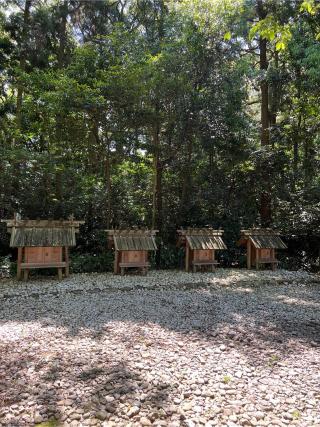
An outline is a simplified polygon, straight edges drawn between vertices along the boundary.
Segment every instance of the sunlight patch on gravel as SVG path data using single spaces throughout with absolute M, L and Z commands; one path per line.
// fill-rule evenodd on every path
M 222 426 L 320 426 L 320 370 L 320 286 L 318 277 L 306 273 L 275 271 L 217 270 L 216 273 L 191 274 L 175 271 L 152 271 L 147 277 L 131 276 L 120 277 L 109 274 L 80 274 L 59 282 L 53 279 L 33 279 L 26 283 L 6 280 L 0 282 L 0 426 L 32 426 L 50 419 L 66 426 L 169 426 L 173 427 Z

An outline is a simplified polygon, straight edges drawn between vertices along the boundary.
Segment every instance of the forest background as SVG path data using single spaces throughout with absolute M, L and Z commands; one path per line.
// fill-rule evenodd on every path
M 106 251 L 105 229 L 115 227 L 146 226 L 158 229 L 159 250 L 153 262 L 160 268 L 180 267 L 183 255 L 176 247 L 176 228 L 192 226 L 210 226 L 224 229 L 228 251 L 221 253 L 220 260 L 222 266 L 242 266 L 244 260 L 236 243 L 241 228 L 256 226 L 271 226 L 281 231 L 289 249 L 281 256 L 281 265 L 286 268 L 319 269 L 320 239 L 320 5 L 314 0 L 174 0 L 1 0 L 0 5 L 0 219 L 13 217 L 14 212 L 20 212 L 23 218 L 67 218 L 70 214 L 85 220 L 73 258 L 74 271 L 104 271 L 110 268 L 112 255 Z M 5 224 L 0 226 L 0 258 L 3 264 L 10 253 Z

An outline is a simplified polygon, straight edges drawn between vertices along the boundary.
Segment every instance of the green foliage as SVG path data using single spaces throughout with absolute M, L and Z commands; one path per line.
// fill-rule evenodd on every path
M 294 420 L 299 420 L 301 418 L 301 414 L 299 410 L 296 409 L 292 411 L 292 416 Z
M 179 250 L 176 246 L 176 245 L 171 244 L 167 244 L 165 245 L 161 245 L 160 248 L 160 264 L 162 268 L 167 268 L 165 269 L 174 268 L 184 268 L 184 250 L 180 248 Z
M 229 375 L 225 375 L 223 378 L 223 383 L 225 384 L 229 384 L 232 380 L 232 379 Z
M 108 272 L 113 271 L 113 257 L 111 252 L 102 253 L 98 254 L 91 253 L 73 254 L 71 257 L 71 271 L 74 273 L 80 273 L 103 272 Z
M 17 210 L 25 217 L 62 218 L 72 214 L 87 221 L 78 238 L 79 246 L 73 254 L 74 271 L 110 271 L 111 253 L 106 254 L 105 228 L 138 225 L 159 228 L 159 253 L 153 262 L 165 268 L 182 266 L 183 253 L 175 247 L 176 229 L 181 226 L 211 226 L 224 228 L 229 251 L 218 254 L 222 266 L 246 266 L 243 254 L 235 244 L 241 228 L 259 224 L 259 208 L 261 191 L 272 192 L 273 223 L 285 234 L 290 249 L 281 260 L 286 267 L 315 269 L 319 263 L 320 209 L 319 143 L 320 93 L 319 7 L 315 1 L 291 2 L 267 1 L 261 16 L 256 1 L 197 0 L 187 1 L 132 2 L 121 12 L 118 2 L 68 2 L 68 10 L 63 10 L 57 2 L 32 2 L 27 28 L 23 34 L 23 12 L 8 0 L 8 10 L 0 9 L 0 218 L 8 218 Z M 268 115 L 275 118 L 269 128 L 271 145 L 260 147 L 260 89 L 262 82 L 268 85 Z M 259 36 L 267 40 L 268 70 L 259 70 L 256 55 L 259 51 Z M 0 254 L 8 254 L 8 237 L 4 228 L 0 228 Z M 18 116 L 18 93 L 22 92 L 21 121 Z M 62 25 L 64 12 L 66 20 L 65 33 Z
M 288 24 L 282 25 L 277 22 L 273 15 L 269 14 L 265 19 L 259 20 L 256 24 L 251 27 L 249 34 L 250 40 L 257 35 L 263 38 L 275 43 L 276 51 L 284 50 L 287 46 L 292 37 L 291 30 L 291 26 Z
M 305 11 L 314 16 L 319 8 L 319 5 L 316 5 L 316 4 L 315 0 L 303 0 L 300 6 L 300 10 L 301 12 Z
M 275 366 L 278 363 L 280 359 L 278 355 L 274 354 L 272 355 L 271 355 L 268 362 L 268 366 L 271 368 Z
M 14 271 L 14 269 L 12 264 L 10 261 L 10 257 L 8 256 L 0 256 L 0 278 L 5 277 L 9 277 Z

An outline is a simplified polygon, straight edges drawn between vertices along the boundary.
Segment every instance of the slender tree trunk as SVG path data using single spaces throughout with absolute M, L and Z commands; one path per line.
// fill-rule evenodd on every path
M 270 133 L 269 128 L 270 124 L 269 109 L 269 91 L 268 82 L 264 74 L 260 84 L 261 102 L 261 147 L 270 146 Z M 264 177 L 263 189 L 260 198 L 260 214 L 262 226 L 269 226 L 272 220 L 271 199 L 271 186 L 268 168 L 264 167 L 265 174 Z M 267 49 L 267 40 L 260 37 L 259 44 L 259 51 L 260 59 L 259 63 L 261 71 L 265 74 L 268 68 Z M 258 10 L 258 15 L 260 20 L 266 18 L 266 13 L 263 6 L 263 2 L 261 0 L 257 2 Z
M 158 238 L 162 239 L 163 208 L 162 197 L 162 187 L 163 165 L 161 158 L 161 152 L 160 129 L 161 127 L 159 119 L 160 107 L 160 95 L 157 95 L 155 102 L 155 120 L 152 131 L 153 161 L 153 197 L 152 220 L 152 228 L 159 230 Z M 156 31 L 156 35 L 158 44 L 155 53 L 159 53 L 161 48 L 161 43 L 164 37 L 164 19 L 166 8 L 163 0 L 159 0 L 158 7 L 159 5 L 159 10 L 155 11 L 157 16 L 155 21 Z M 160 266 L 161 252 L 161 244 L 156 253 L 156 262 L 158 268 Z
M 161 239 L 162 233 L 162 220 L 163 222 L 162 213 L 163 204 L 162 201 L 162 178 L 163 166 L 160 157 L 160 132 L 159 123 L 157 122 L 153 128 L 152 142 L 153 148 L 153 197 L 152 220 L 152 229 L 156 229 L 159 230 L 159 236 Z M 156 253 L 156 264 L 158 268 L 160 265 L 161 253 L 161 246 Z
M 268 83 L 266 79 L 267 78 L 263 78 L 260 84 L 261 98 L 261 145 L 265 146 L 270 144 L 269 123 L 269 112 L 268 108 L 269 102 Z M 260 48 L 260 70 L 266 72 L 268 67 L 267 54 L 267 43 L 266 39 L 260 38 L 259 46 Z
M 65 51 L 67 35 L 66 33 L 67 27 L 68 5 L 68 0 L 64 0 L 63 4 L 59 6 L 60 15 L 59 36 L 59 44 L 57 57 L 58 59 L 58 69 L 64 69 L 66 62 L 66 53 Z M 61 217 L 63 213 L 64 193 L 64 183 L 62 173 L 59 169 L 56 173 L 56 191 L 57 199 L 59 202 L 55 213 L 57 217 Z M 58 112 L 56 115 L 56 139 L 58 144 L 61 144 L 64 138 L 64 125 L 65 119 L 62 113 Z
M 301 108 L 300 106 L 298 117 L 297 124 L 293 137 L 293 190 L 295 190 L 296 186 L 296 182 L 298 177 L 299 157 L 299 149 L 301 136 L 301 132 L 302 116 Z M 297 96 L 299 105 L 301 105 L 301 69 L 297 68 L 296 72 L 298 88 L 297 86 Z
M 162 215 L 162 167 L 160 157 L 160 146 L 159 123 L 157 122 L 153 128 L 152 140 L 153 150 L 153 198 L 152 221 L 152 228 L 155 229 L 155 228 L 159 229 L 159 233 L 161 231 Z
M 301 134 L 301 125 L 302 117 L 301 112 L 299 112 L 296 130 L 293 136 L 293 192 L 296 188 L 296 182 L 298 178 L 299 155 L 299 149 Z
M 304 157 L 303 161 L 304 171 L 304 186 L 306 190 L 312 183 L 314 168 L 314 150 L 313 143 L 309 135 L 307 135 L 304 139 Z
M 187 141 L 186 154 L 186 159 L 183 174 L 183 180 L 181 198 L 181 220 L 182 222 L 186 220 L 190 209 L 190 196 L 192 184 L 192 176 L 191 167 L 193 147 L 191 135 L 188 135 Z
M 68 9 L 68 0 L 64 0 L 63 4 L 60 6 L 60 10 L 61 18 L 59 32 L 59 41 L 58 56 L 57 54 L 58 60 L 58 68 L 62 69 L 66 64 L 66 54 L 67 32 L 67 17 L 69 12 Z
M 275 82 L 273 79 L 269 92 L 269 119 L 271 131 L 272 132 L 277 123 L 277 115 L 279 107 L 280 99 L 281 88 L 277 80 Z M 277 51 L 275 51 L 274 54 L 274 67 L 277 73 L 279 70 L 279 56 Z M 272 145 L 274 145 L 273 140 L 271 137 L 272 143 Z M 272 138 L 272 133 L 271 136 Z
M 192 136 L 189 127 L 189 114 L 184 119 L 184 127 L 183 131 L 181 135 L 181 139 L 180 143 L 182 147 L 186 143 L 186 147 L 184 163 L 183 168 L 183 176 L 182 185 L 180 213 L 180 224 L 187 220 L 188 213 L 190 208 L 190 195 L 192 183 L 191 163 L 192 161 L 193 145 Z
M 108 230 L 110 228 L 111 218 L 111 171 L 110 150 L 110 144 L 108 140 L 107 146 L 106 150 L 107 148 L 105 163 L 105 172 L 106 192 L 106 226 Z
M 26 0 L 24 9 L 23 20 L 23 25 L 21 42 L 20 51 L 19 66 L 20 72 L 24 72 L 26 67 L 27 46 L 28 40 L 28 31 L 30 16 L 30 12 L 32 0 Z M 23 91 L 23 84 L 19 75 L 17 89 L 16 114 L 16 121 L 18 130 L 21 131 L 22 129 L 22 113 Z

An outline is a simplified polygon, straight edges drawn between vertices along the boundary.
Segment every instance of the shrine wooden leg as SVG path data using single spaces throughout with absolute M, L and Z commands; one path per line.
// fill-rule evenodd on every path
M 215 252 L 213 249 L 212 254 L 212 261 L 215 262 Z M 212 272 L 216 271 L 215 270 L 215 264 L 212 264 L 211 268 L 212 266 Z
M 114 274 L 118 274 L 119 272 L 119 253 L 116 249 L 115 253 L 114 266 Z
M 271 252 L 271 258 L 274 259 L 275 259 L 275 249 L 272 249 Z M 276 263 L 272 263 L 272 269 L 274 272 L 277 268 L 277 264 Z
M 58 268 L 58 279 L 61 280 L 62 280 L 63 275 L 62 274 L 62 268 Z
M 20 246 L 18 249 L 17 267 L 17 280 L 20 280 L 21 278 L 21 270 L 22 254 L 22 249 Z
M 123 267 L 121 267 L 121 276 L 125 275 L 124 274 L 124 272 L 125 268 Z
M 28 279 L 29 271 L 28 269 L 24 269 L 24 275 L 23 276 L 25 281 L 29 280 Z
M 190 252 L 189 247 L 187 242 L 186 246 L 185 263 L 185 271 L 188 272 L 189 272 L 190 260 Z
M 247 245 L 247 269 L 251 270 L 251 243 L 249 239 L 248 238 Z
M 69 277 L 69 252 L 68 247 L 65 247 L 65 260 L 66 264 L 65 271 L 65 276 L 68 277 Z

